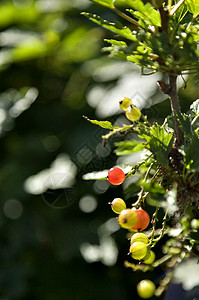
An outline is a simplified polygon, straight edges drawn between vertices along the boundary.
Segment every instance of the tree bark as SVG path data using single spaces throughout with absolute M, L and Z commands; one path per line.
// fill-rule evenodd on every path
M 171 109 L 174 120 L 174 129 L 176 137 L 176 146 L 179 146 L 183 144 L 184 140 L 184 134 L 180 127 L 179 121 L 178 121 L 177 117 L 177 113 L 180 113 L 181 111 L 178 95 L 177 86 L 177 75 L 169 75 L 169 86 L 168 93 L 167 93 L 169 96 L 171 105 Z

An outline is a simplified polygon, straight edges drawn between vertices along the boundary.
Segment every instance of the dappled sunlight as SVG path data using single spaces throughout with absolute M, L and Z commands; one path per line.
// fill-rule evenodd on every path
M 89 263 L 100 261 L 105 265 L 108 266 L 112 266 L 116 263 L 118 255 L 118 251 L 116 243 L 111 234 L 115 232 L 120 228 L 116 220 L 112 218 L 113 219 L 110 219 L 99 227 L 98 231 L 99 239 L 99 245 L 90 245 L 92 244 L 86 242 L 81 244 L 80 249 L 82 255 L 85 260 Z
M 72 187 L 75 182 L 75 176 L 77 172 L 77 169 L 75 165 L 66 154 L 60 154 L 52 163 L 49 169 L 42 170 L 42 171 L 35 175 L 33 175 L 26 179 L 24 184 L 24 188 L 27 192 L 31 194 L 38 195 L 43 193 L 48 189 L 52 189 L 54 190 L 64 188 Z

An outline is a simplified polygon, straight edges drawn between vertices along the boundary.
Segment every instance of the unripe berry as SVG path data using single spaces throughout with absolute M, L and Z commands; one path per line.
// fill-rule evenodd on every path
M 146 299 L 151 298 L 154 294 L 156 288 L 155 285 L 152 281 L 148 280 L 143 280 L 139 282 L 137 286 L 137 290 L 138 294 L 141 298 Z
M 126 209 L 126 204 L 123 199 L 119 198 L 115 198 L 111 203 L 111 207 L 113 211 L 117 214 L 120 214 L 122 210 Z
M 132 209 L 124 209 L 126 210 L 122 210 L 118 218 L 118 221 L 121 227 L 128 229 L 130 229 L 132 226 L 132 224 L 135 225 L 137 221 L 137 216 L 136 212 Z
M 150 218 L 148 214 L 145 210 L 141 209 L 137 209 L 135 212 L 137 213 L 138 219 L 137 223 L 132 227 L 132 230 L 139 230 L 141 231 L 147 228 L 149 224 L 150 220 Z
M 147 237 L 144 233 L 138 233 L 134 234 L 131 238 L 131 244 L 135 242 L 141 242 L 147 244 L 148 244 L 149 241 Z
M 113 167 L 115 168 L 111 168 L 108 172 L 108 181 L 113 185 L 119 185 L 123 183 L 125 179 L 125 175 L 122 169 L 121 169 L 117 167 Z
M 119 103 L 120 108 L 124 111 L 126 111 L 128 108 L 132 103 L 131 99 L 127 98 L 129 97 L 124 97 Z
M 131 106 L 126 110 L 126 116 L 128 120 L 133 121 L 137 121 L 139 120 L 141 116 L 141 112 L 140 109 L 133 105 L 129 105 Z
M 131 244 L 130 249 L 131 256 L 135 259 L 140 260 L 144 258 L 146 256 L 147 252 L 147 245 L 145 243 L 139 242 L 133 242 L 135 243 Z
M 150 253 L 149 257 L 143 258 L 145 264 L 152 264 L 155 260 L 155 254 L 152 250 L 148 250 L 150 251 Z

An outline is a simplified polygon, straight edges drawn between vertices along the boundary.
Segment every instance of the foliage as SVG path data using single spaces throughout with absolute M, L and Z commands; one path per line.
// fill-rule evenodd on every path
M 110 131 L 102 137 L 104 146 L 114 136 L 125 135 L 125 140 L 114 143 L 116 147 L 115 154 L 121 156 L 141 152 L 146 153 L 139 163 L 132 165 L 130 170 L 126 171 L 126 178 L 130 178 L 136 174 L 139 178 L 136 183 L 139 192 L 137 200 L 132 203 L 133 208 L 143 208 L 148 205 L 156 207 L 152 216 L 151 223 L 151 229 L 145 233 L 149 239 L 148 250 L 152 249 L 164 236 L 168 238 L 163 248 L 163 257 L 148 266 L 144 265 L 144 260 L 138 258 L 143 255 L 138 248 L 145 249 L 145 245 L 141 242 L 131 245 L 130 250 L 135 247 L 138 254 L 135 259 L 141 260 L 140 264 L 125 262 L 126 266 L 134 270 L 153 271 L 155 267 L 161 266 L 167 270 L 190 257 L 198 255 L 198 234 L 191 221 L 199 218 L 199 196 L 198 192 L 199 184 L 199 156 L 198 152 L 199 142 L 198 118 L 199 114 L 198 107 L 198 100 L 192 103 L 187 113 L 181 112 L 177 88 L 177 77 L 186 74 L 197 73 L 199 69 L 199 55 L 198 48 L 199 38 L 198 33 L 199 25 L 198 21 L 199 9 L 198 3 L 194 0 L 182 1 L 162 1 L 155 0 L 146 3 L 141 0 L 106 1 L 94 0 L 98 3 L 110 9 L 120 17 L 119 21 L 111 22 L 104 20 L 95 14 L 84 13 L 84 15 L 97 24 L 117 34 L 117 39 L 104 39 L 111 45 L 103 49 L 109 52 L 111 57 L 126 60 L 134 63 L 141 67 L 143 74 L 145 69 L 149 69 L 153 72 L 163 72 L 166 81 L 157 81 L 159 89 L 170 98 L 172 116 L 168 116 L 161 125 L 156 121 L 151 124 L 146 115 L 142 115 L 141 119 L 134 122 L 125 124 L 118 128 L 108 123 L 106 127 L 104 121 L 88 120 Z M 156 297 L 162 295 L 165 291 L 169 282 L 172 278 L 171 271 L 165 278 L 164 284 L 160 281 L 155 293 Z M 129 235 L 132 235 L 132 228 L 129 228 L 127 217 L 121 226 L 129 230 Z M 162 225 L 158 224 L 160 207 L 164 212 L 162 219 Z M 128 186 L 128 194 L 135 194 L 134 187 Z M 85 179 L 97 179 L 97 174 L 92 178 L 92 172 L 89 176 L 85 175 Z M 132 141 L 129 137 L 133 131 L 137 138 Z M 175 235 L 175 228 L 179 228 L 179 234 Z M 117 219 L 121 220 L 122 211 Z M 125 170 L 125 164 L 120 166 Z

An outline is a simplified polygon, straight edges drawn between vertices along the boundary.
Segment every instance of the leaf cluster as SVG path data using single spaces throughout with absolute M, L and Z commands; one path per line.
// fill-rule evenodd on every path
M 117 39 L 104 39 L 109 45 L 103 50 L 110 52 L 110 56 L 135 63 L 143 69 L 149 69 L 153 72 L 162 71 L 162 72 L 179 74 L 191 70 L 194 72 L 199 69 L 199 54 L 197 48 L 197 44 L 199 41 L 198 29 L 199 29 L 198 19 L 199 9 L 198 5 L 194 0 L 184 1 L 179 7 L 178 3 L 172 6 L 168 6 L 165 1 L 156 1 L 144 3 L 142 0 L 136 0 L 132 1 L 128 0 L 117 1 L 99 0 L 93 0 L 93 2 L 106 6 L 121 17 L 119 21 L 111 22 L 103 19 L 95 14 L 87 13 L 83 13 L 84 15 L 97 24 L 113 32 L 117 37 Z M 120 10 L 121 6 L 125 12 Z

